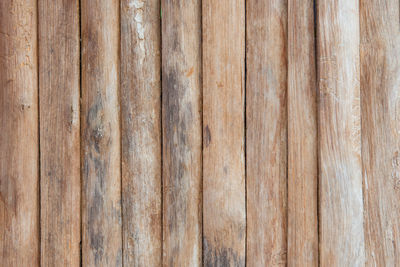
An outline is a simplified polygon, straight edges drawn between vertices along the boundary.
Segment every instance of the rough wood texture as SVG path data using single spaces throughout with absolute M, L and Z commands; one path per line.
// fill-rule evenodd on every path
M 119 12 L 120 5 L 118 0 L 101 0 L 97 1 L 83 0 L 81 4 L 82 58 L 82 111 L 81 116 L 82 180 L 82 266 L 122 266 L 121 192 L 120 159 L 120 129 L 119 106 Z
M 33 0 L 0 1 L 0 127 L 1 131 L 0 140 L 0 266 L 39 266 L 39 251 L 38 158 L 38 77 L 37 50 L 37 3 Z
M 364 248 L 363 211 L 362 180 L 360 146 L 361 139 L 360 132 L 360 110 L 359 37 L 359 0 L 319 0 L 318 5 L 318 40 L 319 124 L 319 150 L 320 156 L 319 179 L 319 200 L 320 262 L 321 266 L 364 266 L 365 253 Z
M 244 85 L 245 33 L 245 0 L 236 1 L 226 0 L 217 1 L 204 0 L 202 8 L 203 30 L 203 185 L 203 249 L 203 261 L 206 266 L 245 266 L 246 221 L 245 192 L 244 132 L 244 106 L 245 90 Z
M 161 91 L 160 56 L 160 3 L 156 0 L 147 1 L 135 0 L 122 0 L 121 5 L 121 102 L 122 136 L 122 173 L 123 237 L 124 265 L 131 266 L 160 266 L 162 257 L 161 186 L 161 123 L 160 119 L 161 105 L 160 101 Z
M 199 1 L 192 0 L 188 1 L 176 1 L 162 0 L 162 109 L 163 141 L 163 266 L 200 266 L 202 253 L 201 238 L 202 231 L 201 202 L 201 182 L 202 164 L 201 151 L 202 146 L 201 129 L 201 6 Z
M 288 0 L 288 7 L 288 257 L 288 266 L 318 266 L 318 176 L 317 113 L 317 100 L 314 29 L 314 1 Z
M 266 266 L 285 265 L 287 252 L 287 102 L 286 98 L 287 78 L 287 1 L 277 0 L 260 1 L 250 0 L 247 4 L 247 72 L 246 101 L 247 131 L 246 135 L 247 163 L 247 250 L 246 261 L 249 266 Z
M 80 94 L 79 81 L 79 2 L 67 0 L 54 1 L 50 0 L 39 0 L 39 57 L 40 67 L 39 71 L 40 99 L 40 133 L 41 177 L 40 181 L 41 203 L 41 266 L 79 266 L 80 260 L 80 178 L 79 100 Z
M 360 1 L 361 49 L 361 88 L 362 110 L 362 142 L 364 185 L 364 205 L 366 260 L 367 266 L 397 266 L 400 262 L 400 197 L 399 193 L 400 185 L 400 157 L 399 153 L 400 139 L 400 96 L 399 92 L 400 76 L 400 46 L 399 1 L 395 0 L 380 1 L 376 0 Z

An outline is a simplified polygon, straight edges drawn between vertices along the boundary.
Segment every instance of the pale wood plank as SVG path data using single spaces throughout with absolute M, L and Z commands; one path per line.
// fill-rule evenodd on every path
M 205 266 L 245 266 L 245 251 L 246 229 L 244 139 L 244 106 L 245 90 L 244 86 L 245 30 L 245 0 L 236 1 L 226 0 L 216 1 L 204 0 L 202 5 L 203 35 L 203 190 L 203 246 L 204 250 L 203 259 Z

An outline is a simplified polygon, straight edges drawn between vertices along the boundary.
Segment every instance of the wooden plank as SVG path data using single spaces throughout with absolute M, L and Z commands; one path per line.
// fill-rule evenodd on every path
M 200 266 L 202 253 L 201 236 L 202 232 L 201 193 L 202 151 L 201 124 L 201 1 L 172 1 L 162 0 L 162 110 L 163 142 L 163 266 Z
M 224 0 L 218 1 L 204 0 L 202 5 L 203 35 L 203 232 L 203 261 L 206 266 L 245 266 L 245 251 L 246 229 L 244 139 L 244 106 L 245 92 L 244 88 L 245 30 L 245 0 L 236 1 Z
M 55 1 L 49 0 L 39 0 L 38 5 L 39 19 L 39 52 L 40 130 L 40 170 L 41 176 L 40 183 L 41 238 L 41 266 L 79 266 L 80 260 L 80 167 L 79 99 L 80 95 L 79 79 L 79 2 L 66 0 Z
M 247 192 L 247 253 L 246 260 L 248 266 L 268 266 L 286 264 L 287 246 L 287 102 L 286 98 L 287 84 L 287 1 L 275 0 L 263 1 L 247 0 L 247 52 L 246 56 L 247 64 L 246 106 L 247 130 L 246 134 Z
M 119 91 L 119 0 L 103 0 L 95 1 L 83 0 L 81 4 L 82 60 L 82 102 L 81 129 L 82 183 L 82 266 L 122 266 L 122 238 L 121 215 L 120 136 Z
M 318 266 L 318 156 L 317 123 L 317 100 L 314 25 L 314 0 L 305 1 L 289 0 L 288 5 L 288 132 L 288 257 L 288 266 Z
M 38 162 L 38 78 L 37 49 L 37 3 L 33 0 L 21 0 L 9 1 L 0 1 L 0 132 L 0 259 L 0 266 L 39 266 L 39 219 Z
M 121 94 L 122 150 L 123 243 L 124 265 L 131 266 L 160 266 L 162 257 L 161 186 L 161 103 L 160 98 L 161 94 L 160 53 L 160 3 L 156 0 L 147 1 L 129 0 L 122 0 L 121 5 Z
M 319 179 L 319 202 L 320 262 L 321 266 L 363 266 L 365 261 L 363 221 L 363 207 L 360 138 L 360 95 L 359 52 L 359 0 L 319 0 L 318 5 L 318 65 L 319 101 L 318 105 L 319 113 L 319 150 L 320 156 Z
M 400 197 L 399 193 L 400 185 L 400 157 L 399 153 L 400 139 L 400 105 L 399 82 L 400 73 L 399 2 L 395 0 L 382 1 L 368 0 L 360 2 L 361 58 L 361 88 L 362 110 L 362 151 L 364 182 L 364 205 L 366 260 L 367 266 L 396 266 L 400 261 Z

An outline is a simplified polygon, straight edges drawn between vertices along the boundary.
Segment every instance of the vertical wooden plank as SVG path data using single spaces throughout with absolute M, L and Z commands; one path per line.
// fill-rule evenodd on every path
M 79 99 L 80 95 L 79 82 L 79 2 L 66 0 L 53 1 L 49 0 L 39 0 L 39 54 L 40 128 L 41 200 L 41 266 L 79 266 L 80 260 L 80 166 Z
M 39 266 L 39 228 L 38 154 L 38 75 L 37 52 L 37 3 L 33 0 L 0 1 L 0 116 L 0 252 L 0 266 Z
M 318 165 L 317 114 L 316 77 L 314 25 L 314 0 L 305 1 L 289 0 L 288 5 L 288 257 L 288 266 L 318 266 Z
M 246 229 L 244 139 L 244 103 L 245 95 L 244 82 L 245 34 L 245 1 L 241 0 L 237 1 L 225 0 L 218 1 L 204 0 L 202 5 L 203 35 L 203 225 L 203 259 L 205 266 L 245 266 L 245 251 Z
M 81 5 L 82 59 L 82 111 L 81 115 L 82 177 L 82 260 L 83 266 L 122 266 L 121 196 L 120 149 L 119 83 L 119 0 L 102 0 L 96 1 L 82 0 Z
M 247 127 L 246 139 L 247 161 L 247 255 L 246 259 L 249 266 L 286 265 L 287 245 L 287 102 L 286 98 L 287 78 L 287 0 L 275 0 L 261 1 L 249 0 L 247 4 L 247 52 L 246 56 L 247 68 L 246 105 Z
M 319 124 L 319 151 L 320 155 L 319 182 L 319 198 L 320 260 L 321 266 L 364 266 L 365 253 L 364 248 L 363 211 L 362 180 L 360 152 L 360 110 L 359 37 L 359 0 L 319 0 L 318 5 L 318 40 Z
M 176 1 L 162 0 L 162 114 L 163 138 L 163 266 L 200 266 L 202 253 L 201 238 L 202 229 L 201 204 L 201 149 L 202 145 L 201 130 L 201 2 L 193 0 L 187 1 Z
M 156 0 L 147 1 L 129 0 L 122 0 L 121 5 L 121 89 L 122 155 L 123 236 L 124 265 L 131 266 L 160 266 L 162 257 L 161 186 L 161 122 L 160 114 L 161 110 L 160 51 L 160 2 Z
M 362 151 L 364 182 L 364 205 L 366 260 L 367 266 L 396 266 L 400 261 L 400 197 L 399 193 L 400 185 L 400 157 L 399 153 L 400 139 L 400 100 L 399 85 L 400 70 L 399 1 L 395 0 L 380 1 L 374 0 L 360 1 L 361 57 L 361 88 L 362 110 Z

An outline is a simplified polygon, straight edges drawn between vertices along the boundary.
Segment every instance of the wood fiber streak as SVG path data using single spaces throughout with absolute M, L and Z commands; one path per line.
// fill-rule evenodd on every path
M 247 26 L 246 59 L 247 69 L 246 102 L 247 130 L 246 134 L 247 164 L 247 249 L 246 260 L 248 266 L 277 266 L 286 265 L 287 245 L 287 92 L 287 0 L 275 0 L 261 1 L 249 0 L 247 4 Z
M 314 24 L 314 1 L 289 0 L 288 5 L 288 266 L 318 266 L 318 171 L 317 106 Z
M 37 3 L 33 0 L 2 0 L 0 4 L 0 126 L 1 133 L 0 138 L 0 266 L 39 266 L 39 227 L 38 154 L 38 75 L 37 52 Z
M 204 0 L 202 7 L 203 37 L 203 168 L 203 260 L 205 266 L 245 266 L 246 215 L 245 198 L 244 124 L 244 110 L 245 88 L 244 82 L 245 68 L 244 62 L 245 54 L 245 0 L 236 1 L 226 0 L 216 1 Z
M 81 120 L 82 194 L 82 266 L 122 266 L 121 190 L 120 157 L 120 127 L 119 104 L 119 12 L 120 6 L 118 0 L 101 0 L 97 1 L 81 0 L 81 9 L 82 55 L 82 106 Z
M 40 152 L 41 176 L 40 181 L 41 203 L 41 266 L 79 266 L 80 258 L 80 142 L 79 102 L 80 94 L 79 81 L 79 2 L 67 0 L 54 1 L 50 0 L 39 0 L 39 45 L 40 123 Z
M 160 51 L 160 3 L 156 0 L 147 1 L 129 0 L 122 0 L 121 5 L 121 104 L 122 138 L 122 188 L 123 222 L 123 252 L 124 266 L 160 266 L 162 257 L 161 186 L 161 125 L 160 114 L 161 110 Z
M 168 0 L 162 0 L 162 115 L 163 139 L 163 266 L 201 266 L 202 252 L 201 237 L 202 233 L 201 186 L 202 161 L 201 154 L 202 150 L 201 125 L 201 8 L 200 1 L 190 0 L 186 1 Z
M 399 152 L 400 142 L 400 93 L 399 89 L 400 83 L 400 46 L 399 1 L 393 0 L 384 1 L 372 0 L 360 1 L 360 17 L 361 43 L 360 47 L 361 69 L 362 130 L 362 150 L 364 185 L 364 205 L 366 266 L 397 266 L 400 262 L 400 156 Z
M 359 0 L 319 0 L 318 5 L 318 67 L 319 99 L 318 107 L 319 111 L 319 158 L 320 162 L 319 171 L 319 222 L 320 242 L 319 246 L 321 266 L 363 266 L 365 258 L 364 243 L 363 215 L 362 174 L 361 168 L 360 103 L 359 41 Z

